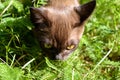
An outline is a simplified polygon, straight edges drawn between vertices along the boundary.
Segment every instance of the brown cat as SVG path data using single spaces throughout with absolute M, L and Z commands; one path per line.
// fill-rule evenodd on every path
M 51 57 L 49 58 L 63 60 L 67 58 L 78 46 L 80 40 L 84 31 L 84 25 L 86 21 L 93 11 L 96 5 L 96 1 L 94 0 L 88 3 L 83 5 L 79 5 L 79 4 L 78 0 L 48 0 L 48 4 L 42 7 L 38 8 L 30 8 L 30 14 L 31 20 L 35 27 L 33 30 L 40 44 L 41 49 L 42 49 L 46 56 Z

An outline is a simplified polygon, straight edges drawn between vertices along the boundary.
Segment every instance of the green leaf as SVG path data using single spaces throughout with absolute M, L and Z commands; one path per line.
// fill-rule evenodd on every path
M 1 63 L 0 64 L 0 80 L 22 80 L 22 74 L 23 76 L 24 72 L 18 68 L 13 68 L 5 64 Z
M 25 9 L 23 9 L 23 4 L 22 3 L 18 1 L 14 1 L 13 4 L 13 6 L 19 11 L 17 12 L 21 12 Z

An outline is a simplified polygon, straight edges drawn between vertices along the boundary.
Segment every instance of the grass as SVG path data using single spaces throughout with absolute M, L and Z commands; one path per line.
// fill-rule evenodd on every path
M 87 22 L 84 34 L 82 39 L 79 45 L 79 48 L 72 54 L 68 60 L 62 61 L 56 61 L 50 60 L 41 56 L 41 51 L 37 42 L 33 37 L 31 30 L 34 26 L 30 23 L 29 16 L 29 7 L 32 6 L 38 7 L 42 4 L 45 4 L 44 0 L 35 0 L 33 4 L 31 0 L 23 0 L 19 1 L 15 0 L 0 0 L 0 80 L 119 80 L 120 78 L 120 29 L 120 10 L 119 5 L 120 7 L 120 1 L 118 0 L 97 0 L 97 6 L 93 14 L 88 22 Z M 81 0 L 82 3 L 85 3 L 90 0 Z

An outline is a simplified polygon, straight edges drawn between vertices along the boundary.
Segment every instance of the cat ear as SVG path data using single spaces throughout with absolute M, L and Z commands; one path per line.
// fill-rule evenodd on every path
M 75 8 L 75 9 L 80 16 L 80 21 L 83 22 L 88 19 L 91 14 L 93 11 L 96 5 L 96 0 L 94 0 L 90 2 L 82 5 L 78 7 Z
M 30 18 L 33 24 L 40 23 L 44 22 L 45 21 L 45 17 L 44 10 L 41 8 L 35 8 L 31 7 L 30 10 Z

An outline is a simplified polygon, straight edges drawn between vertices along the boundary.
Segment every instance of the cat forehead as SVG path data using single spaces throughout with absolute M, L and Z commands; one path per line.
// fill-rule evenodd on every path
M 63 26 L 65 22 L 65 24 L 69 24 L 72 23 L 70 24 L 77 23 L 79 20 L 80 15 L 79 17 L 78 15 L 75 11 L 73 6 L 69 6 L 71 7 L 66 7 L 63 9 L 59 9 L 51 7 L 46 7 L 48 8 L 44 7 L 46 8 L 43 7 L 43 9 L 46 13 L 45 16 L 47 17 L 48 21 L 55 22 L 58 24 L 59 24 L 59 21 L 61 25 L 61 21 Z
M 60 15 L 64 15 L 62 16 L 67 15 L 69 15 L 74 12 L 75 12 L 74 8 L 76 7 L 74 6 L 70 5 L 72 6 L 66 7 L 57 8 L 55 7 L 41 7 L 43 11 L 47 12 L 48 14 L 49 16 L 49 14 L 52 15 L 53 14 L 54 15 L 58 15 L 56 16 Z

